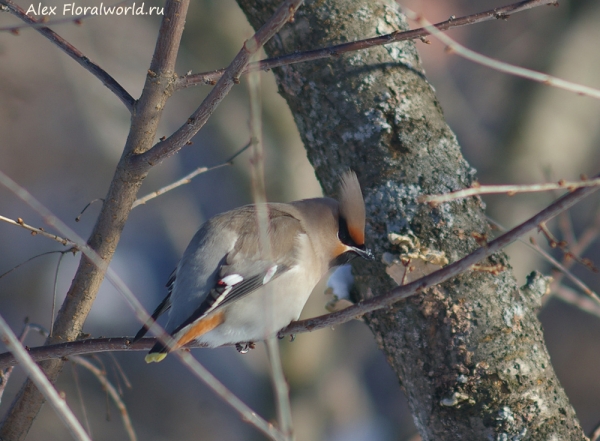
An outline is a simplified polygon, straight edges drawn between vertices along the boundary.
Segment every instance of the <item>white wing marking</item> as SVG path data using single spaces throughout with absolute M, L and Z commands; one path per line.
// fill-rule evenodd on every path
M 242 276 L 238 274 L 231 274 L 221 279 L 219 283 L 224 284 L 230 287 L 239 283 L 243 280 Z
M 278 265 L 274 264 L 276 265 L 271 266 L 266 273 L 263 279 L 263 285 L 267 284 L 272 278 L 275 274 L 278 268 Z

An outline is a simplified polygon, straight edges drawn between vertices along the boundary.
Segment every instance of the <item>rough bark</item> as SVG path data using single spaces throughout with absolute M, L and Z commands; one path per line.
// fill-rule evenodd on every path
M 416 204 L 417 195 L 451 191 L 470 185 L 476 172 L 463 160 L 456 138 L 446 124 L 439 104 L 425 76 L 413 43 L 376 48 L 331 59 L 274 69 L 280 92 L 290 106 L 318 178 L 328 194 L 333 194 L 339 174 L 347 168 L 355 169 L 363 185 L 368 213 L 368 242 L 377 254 L 399 252 L 388 240 L 387 234 L 413 232 L 427 248 L 444 251 L 452 262 L 479 246 L 471 233 L 485 234 L 489 232 L 480 200 L 475 198 L 434 207 Z M 506 266 L 499 274 L 471 271 L 439 287 L 367 317 L 367 321 L 407 395 L 416 424 L 424 440 L 571 440 L 586 439 L 570 404 L 552 368 L 536 313 L 540 279 L 533 277 L 525 289 L 519 290 L 504 254 L 497 254 L 482 264 Z M 271 57 L 390 32 L 408 27 L 391 0 L 360 2 L 353 0 L 310 1 L 296 13 L 295 22 L 282 30 L 266 48 Z M 362 295 L 384 293 L 394 284 L 379 263 L 356 268 Z M 255 29 L 271 15 L 279 0 L 237 0 Z

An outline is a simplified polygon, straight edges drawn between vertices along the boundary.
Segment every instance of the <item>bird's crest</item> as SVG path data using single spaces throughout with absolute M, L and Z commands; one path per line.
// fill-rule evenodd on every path
M 356 244 L 360 246 L 364 245 L 365 239 L 364 231 L 365 229 L 365 206 L 359 183 L 355 173 L 350 170 L 342 175 L 340 181 L 340 190 L 339 194 L 340 212 L 341 217 L 346 221 L 349 235 Z

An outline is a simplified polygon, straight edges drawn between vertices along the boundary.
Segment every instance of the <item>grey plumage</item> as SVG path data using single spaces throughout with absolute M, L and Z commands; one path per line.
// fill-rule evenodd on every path
M 270 256 L 261 256 L 256 210 L 256 206 L 249 205 L 213 217 L 203 225 L 190 242 L 175 272 L 168 296 L 154 312 L 153 320 L 170 308 L 169 319 L 165 329 L 178 343 L 174 348 L 167 348 L 158 342 L 147 357 L 147 361 L 160 361 L 168 352 L 193 339 L 211 346 L 261 340 L 279 330 L 298 318 L 313 288 L 332 266 L 338 264 L 340 256 L 358 254 L 368 258 L 369 254 L 364 247 L 364 205 L 355 173 L 349 172 L 343 176 L 339 202 L 329 198 L 316 198 L 284 204 L 272 203 L 267 204 L 269 216 L 268 234 L 270 242 Z M 340 226 L 349 234 L 348 244 L 340 240 Z M 145 334 L 148 326 L 144 326 L 135 337 L 140 338 Z

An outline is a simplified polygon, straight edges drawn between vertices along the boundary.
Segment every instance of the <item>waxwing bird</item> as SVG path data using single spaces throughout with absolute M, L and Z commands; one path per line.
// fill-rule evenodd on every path
M 365 246 L 365 207 L 359 183 L 354 172 L 350 171 L 341 176 L 339 202 L 330 198 L 316 198 L 287 203 L 266 203 L 269 221 L 268 232 L 271 250 L 267 258 L 261 251 L 256 205 L 249 205 L 215 216 L 202 225 L 191 241 L 167 285 L 169 293 L 152 314 L 152 319 L 135 335 L 134 342 L 144 336 L 154 321 L 163 313 L 170 310 L 165 330 L 172 336 L 173 341 L 169 346 L 158 341 L 145 358 L 146 362 L 160 362 L 169 353 L 194 340 L 212 347 L 235 343 L 239 350 L 275 334 L 299 316 L 312 291 L 321 278 L 332 268 L 346 263 L 355 256 L 372 259 L 372 254 Z

